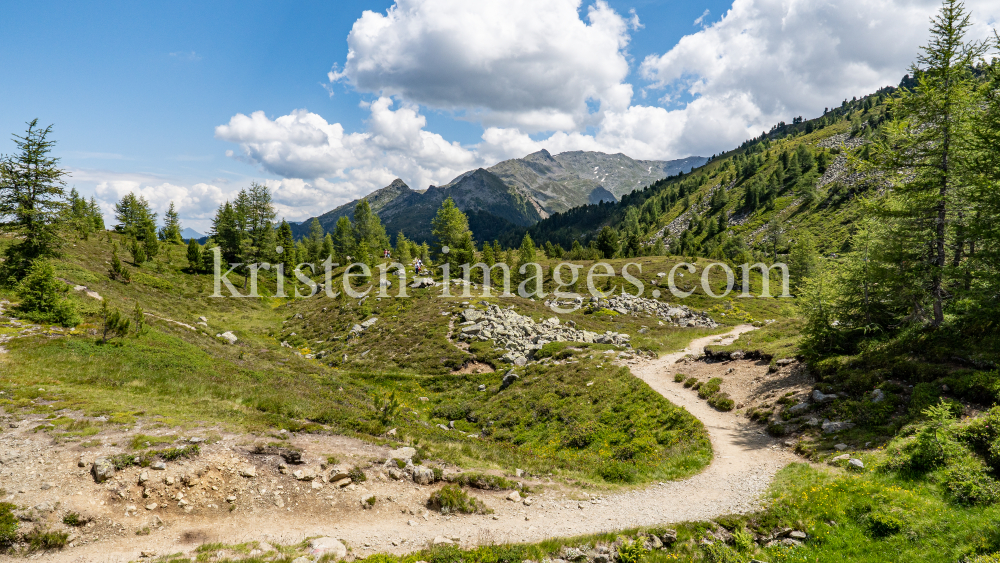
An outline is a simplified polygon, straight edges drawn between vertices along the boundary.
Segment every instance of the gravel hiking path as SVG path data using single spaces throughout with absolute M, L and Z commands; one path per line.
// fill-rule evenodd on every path
M 316 501 L 250 514 L 215 516 L 192 514 L 167 517 L 166 528 L 149 536 L 136 536 L 128 532 L 97 542 L 43 555 L 46 561 L 135 561 L 142 551 L 191 554 L 201 541 L 230 543 L 253 541 L 287 544 L 318 536 L 331 536 L 344 540 L 357 558 L 380 552 L 405 553 L 421 549 L 438 536 L 451 538 L 465 548 L 488 542 L 538 542 L 552 537 L 572 536 L 692 520 L 703 520 L 755 510 L 776 472 L 798 458 L 746 418 L 736 414 L 717 411 L 673 379 L 682 357 L 700 355 L 708 344 L 731 341 L 754 327 L 740 325 L 726 334 L 696 339 L 685 350 L 631 366 L 632 372 L 672 402 L 687 409 L 706 425 L 714 450 L 714 461 L 701 473 L 685 480 L 655 484 L 646 488 L 595 497 L 542 480 L 542 493 L 532 496 L 530 505 L 505 499 L 506 494 L 471 491 L 496 512 L 492 515 L 444 516 L 424 510 L 423 505 L 432 488 L 372 477 L 355 491 L 340 493 L 342 500 L 324 503 L 317 494 Z M 361 510 L 359 501 L 373 495 L 380 499 L 374 510 Z M 137 516 L 131 526 L 140 525 L 145 515 Z M 370 449 L 374 446 L 359 444 L 355 447 Z M 719 376 L 727 369 L 718 364 Z M 256 479 L 265 485 L 264 474 Z M 272 478 L 269 487 L 279 482 Z M 284 485 L 296 486 L 293 480 Z

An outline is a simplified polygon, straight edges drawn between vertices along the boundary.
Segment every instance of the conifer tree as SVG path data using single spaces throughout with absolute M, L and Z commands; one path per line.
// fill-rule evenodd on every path
M 18 314 L 29 320 L 36 322 L 59 324 L 68 328 L 80 323 L 80 319 L 72 303 L 63 297 L 68 289 L 67 285 L 55 279 L 54 268 L 47 260 L 38 259 L 34 261 L 27 275 L 18 286 L 18 294 L 21 300 L 15 309 Z
M 192 273 L 196 273 L 202 269 L 202 248 L 195 238 L 192 237 L 189 241 L 187 249 L 187 258 L 189 265 L 189 269 Z
M 963 199 L 961 158 L 964 137 L 974 100 L 974 82 L 971 70 L 985 51 L 985 44 L 964 40 L 971 23 L 963 4 L 957 0 L 945 0 L 938 15 L 932 19 L 930 43 L 922 48 L 911 74 L 917 77 L 917 87 L 911 90 L 903 89 L 889 106 L 896 121 L 884 128 L 886 133 L 874 143 L 869 153 L 875 169 L 891 186 L 897 206 L 881 206 L 878 212 L 880 219 L 891 226 L 888 235 L 898 240 L 889 243 L 905 251 L 902 257 L 920 276 L 918 285 L 928 288 L 925 298 L 913 304 L 912 319 L 926 318 L 925 311 L 929 307 L 931 326 L 940 326 L 944 320 L 944 301 L 948 292 L 948 248 L 953 244 L 957 213 Z
M 277 261 L 283 264 L 284 275 L 290 275 L 297 263 L 295 255 L 295 246 L 292 229 L 286 221 L 283 219 L 277 230 L 275 237 L 275 253 L 277 257 Z
M 181 235 L 181 226 L 179 216 L 176 210 L 175 203 L 171 201 L 167 210 L 164 215 L 164 224 L 159 233 L 159 239 L 164 242 L 179 245 L 184 243 Z
M 67 173 L 58 167 L 59 159 L 48 155 L 56 143 L 48 138 L 52 129 L 51 125 L 42 129 L 38 127 L 38 119 L 30 121 L 24 137 L 14 135 L 14 141 L 19 153 L 0 158 L 0 231 L 18 236 L 20 241 L 6 248 L 1 283 L 13 284 L 27 274 L 34 260 L 56 255 L 59 244 L 56 227 L 65 204 L 63 176 Z
M 355 256 L 355 252 L 356 244 L 353 226 L 349 218 L 345 216 L 341 216 L 336 223 L 333 236 L 334 248 L 339 262 L 345 264 L 349 262 L 346 256 Z

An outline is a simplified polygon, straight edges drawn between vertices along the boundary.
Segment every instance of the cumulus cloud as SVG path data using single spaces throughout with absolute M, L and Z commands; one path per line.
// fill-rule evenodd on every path
M 329 75 L 330 82 L 346 81 L 358 90 L 399 97 L 429 107 L 459 111 L 465 118 L 479 120 L 489 126 L 515 126 L 524 131 L 576 130 L 595 122 L 588 107 L 588 100 L 599 101 L 601 110 L 627 108 L 633 89 L 624 80 L 630 70 L 625 51 L 629 38 L 629 29 L 640 26 L 634 11 L 628 21 L 600 0 L 587 9 L 586 21 L 579 16 L 581 0 L 486 0 L 474 2 L 463 0 L 399 0 L 384 15 L 366 10 L 348 35 L 349 52 L 341 70 L 338 66 Z
M 425 186 L 431 183 L 443 183 L 468 169 L 483 164 L 476 152 L 425 130 L 426 120 L 412 104 L 397 104 L 389 97 L 380 97 L 369 105 L 368 131 L 347 134 L 339 123 L 328 123 L 322 116 L 301 109 L 272 120 L 259 111 L 249 116 L 238 114 L 227 124 L 216 127 L 216 138 L 240 144 L 241 157 L 258 164 L 271 173 L 288 178 L 325 179 L 337 182 L 313 183 L 318 186 L 328 186 L 339 195 L 348 195 L 364 192 L 374 182 L 380 188 L 398 176 L 415 186 Z
M 216 137 L 239 145 L 231 155 L 287 179 L 273 182 L 277 201 L 288 211 L 326 208 L 366 194 L 400 177 L 415 189 L 443 183 L 464 171 L 543 149 L 556 153 L 573 149 L 621 153 L 640 159 L 672 159 L 724 151 L 793 116 L 813 117 L 842 100 L 897 83 L 928 38 L 928 20 L 939 8 L 938 0 L 842 0 L 735 0 L 731 10 L 709 25 L 706 12 L 696 23 L 704 26 L 666 52 L 645 57 L 632 80 L 659 99 L 656 104 L 633 104 L 626 49 L 630 31 L 641 27 L 636 14 L 624 18 L 599 0 L 581 18 L 578 0 L 556 0 L 551 2 L 427 0 L 399 0 L 385 15 L 365 11 L 348 36 L 350 51 L 344 66 L 330 73 L 331 82 L 344 81 L 361 91 L 380 95 L 366 106 L 370 113 L 365 131 L 351 132 L 305 109 L 272 119 L 261 112 L 236 116 L 216 129 Z M 485 129 L 478 144 L 463 146 L 428 130 L 420 107 L 454 110 L 459 118 L 481 120 Z M 977 23 L 971 35 L 985 38 L 1000 9 L 984 0 L 969 0 Z
M 683 38 L 667 53 L 647 57 L 640 66 L 641 76 L 651 82 L 651 87 L 667 92 L 662 101 L 669 104 L 681 93 L 696 97 L 685 106 L 683 118 L 686 123 L 678 143 L 694 152 L 719 150 L 769 128 L 773 123 L 799 115 L 812 116 L 843 99 L 872 92 L 884 86 L 897 84 L 928 35 L 928 20 L 940 6 L 939 0 L 891 0 L 887 1 L 849 0 L 834 2 L 827 0 L 738 0 L 719 22 Z M 992 2 L 973 0 L 967 4 L 979 22 L 995 21 L 999 8 Z M 980 22 L 973 31 L 973 36 L 986 37 L 988 27 Z

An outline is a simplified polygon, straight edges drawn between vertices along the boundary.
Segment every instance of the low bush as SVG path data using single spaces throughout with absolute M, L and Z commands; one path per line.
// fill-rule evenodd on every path
M 473 514 L 487 514 L 493 512 L 480 501 L 470 496 L 460 487 L 456 485 L 446 485 L 431 495 L 427 503 L 429 507 L 444 514 L 454 513 Z
M 708 399 L 717 393 L 718 393 L 721 387 L 722 380 L 719 378 L 712 378 L 701 386 L 698 390 L 699 397 L 703 399 Z
M 64 548 L 68 541 L 69 534 L 66 532 L 49 530 L 43 527 L 37 527 L 24 534 L 23 541 L 28 544 L 28 551 L 44 551 Z
M 674 381 L 679 383 L 684 381 L 685 380 L 687 376 L 684 374 L 679 373 L 674 375 Z
M 4 502 L 0 502 L 0 550 L 6 549 L 17 540 L 18 535 L 19 521 L 12 511 L 16 509 L 16 505 Z
M 634 541 L 626 542 L 618 549 L 618 559 L 619 563 L 640 563 L 647 554 L 648 552 L 643 541 Z
M 698 384 L 698 379 L 694 377 L 690 377 L 684 382 L 684 386 L 685 388 L 689 388 L 693 387 L 697 382 Z
M 881 512 L 873 512 L 868 515 L 867 524 L 869 532 L 873 537 L 882 538 L 890 536 L 899 533 L 903 528 L 903 522 L 897 517 L 893 515 Z
M 367 479 L 366 475 L 360 467 L 354 466 L 350 471 L 349 469 L 348 475 L 352 480 L 353 483 L 358 483 L 365 482 Z
M 77 512 L 71 511 L 64 515 L 62 521 L 64 525 L 75 527 L 80 527 L 85 525 L 89 521 L 83 517 Z
M 510 490 L 517 489 L 521 490 L 521 485 L 517 482 L 511 480 L 501 476 L 479 473 L 461 473 L 461 474 L 450 476 L 448 480 L 456 485 L 484 490 Z
M 715 394 L 709 398 L 708 402 L 710 405 L 718 410 L 727 412 L 732 410 L 735 406 L 735 402 L 725 393 L 720 392 Z
M 946 490 L 956 503 L 968 505 L 987 505 L 995 503 L 1000 497 L 1000 483 L 990 475 L 982 462 L 974 458 L 961 461 L 949 466 L 942 472 L 941 477 Z

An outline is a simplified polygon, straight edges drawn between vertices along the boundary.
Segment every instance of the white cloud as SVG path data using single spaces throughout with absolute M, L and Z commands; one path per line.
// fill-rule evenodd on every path
M 383 96 L 369 105 L 368 131 L 347 134 L 339 123 L 329 124 L 322 116 L 300 109 L 272 120 L 259 111 L 249 116 L 238 114 L 227 124 L 216 127 L 216 138 L 240 144 L 241 157 L 258 164 L 267 171 L 286 178 L 326 179 L 335 181 L 313 184 L 331 192 L 333 197 L 362 195 L 400 176 L 413 187 L 446 182 L 461 173 L 483 163 L 476 152 L 425 130 L 426 120 L 412 104 L 401 104 L 395 110 L 393 100 Z
M 600 101 L 601 110 L 627 108 L 633 89 L 624 80 L 629 71 L 625 50 L 629 40 L 628 29 L 640 26 L 634 11 L 628 22 L 601 0 L 589 7 L 584 21 L 579 15 L 580 0 L 554 0 L 543 2 L 532 0 L 400 0 L 384 14 L 365 11 L 348 36 L 349 53 L 341 71 L 336 66 L 329 76 L 331 82 L 346 80 L 358 90 L 393 96 L 435 108 L 457 111 L 467 119 L 481 120 L 486 125 L 515 126 L 524 131 L 575 130 L 594 123 L 587 106 L 588 100 Z
M 705 9 L 703 13 L 696 19 L 694 20 L 693 25 L 701 25 L 705 18 L 710 14 L 710 10 L 709 9 Z
M 721 20 L 683 39 L 666 54 L 648 56 L 639 68 L 642 76 L 667 92 L 664 101 L 670 102 L 683 92 L 697 98 L 683 109 L 685 125 L 675 144 L 695 153 L 715 152 L 756 135 L 778 121 L 801 115 L 812 117 L 845 98 L 867 94 L 884 86 L 897 84 L 928 38 L 928 20 L 940 6 L 939 0 L 894 0 L 875 2 L 864 0 L 737 0 Z M 976 0 L 967 3 L 977 21 L 992 21 L 1000 10 L 994 3 Z M 986 26 L 978 24 L 971 35 L 985 38 Z
M 277 202 L 293 217 L 305 209 L 322 211 L 380 188 L 399 176 L 415 189 L 443 183 L 464 171 L 545 148 L 554 153 L 571 150 L 595 150 L 646 159 L 670 159 L 725 151 L 783 120 L 820 115 L 823 108 L 898 82 L 928 38 L 928 20 L 939 8 L 938 0 L 893 0 L 877 3 L 864 0 L 737 0 L 722 18 L 685 37 L 665 54 L 646 57 L 637 74 L 646 82 L 643 92 L 663 93 L 658 105 L 633 105 L 626 58 L 629 30 L 641 27 L 634 11 L 629 22 L 600 1 L 588 9 L 584 23 L 576 0 L 536 3 L 441 0 L 401 0 L 385 14 L 366 12 L 355 24 L 348 39 L 351 50 L 343 70 L 331 73 L 331 81 L 347 81 L 357 89 L 381 94 L 367 106 L 370 114 L 365 131 L 348 133 L 341 125 L 302 109 L 273 119 L 260 112 L 236 116 L 216 129 L 216 137 L 240 145 L 229 154 L 286 179 L 273 182 Z M 465 147 L 427 130 L 420 106 L 455 110 L 462 119 L 481 119 L 485 128 L 480 143 Z M 977 0 L 970 2 L 977 22 L 995 21 L 999 7 Z M 601 109 L 592 115 L 587 109 L 588 99 L 601 100 Z M 979 23 L 971 35 L 985 38 L 987 25 Z M 550 131 L 544 139 L 530 136 L 540 130 Z

